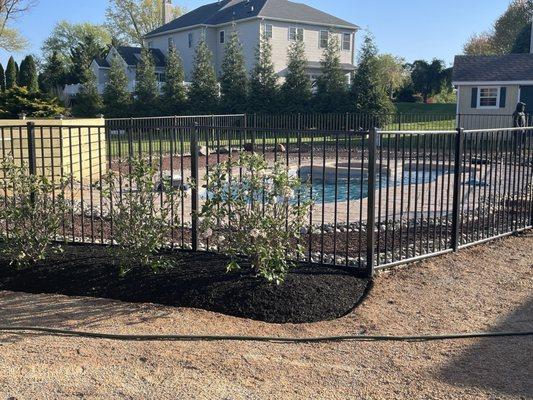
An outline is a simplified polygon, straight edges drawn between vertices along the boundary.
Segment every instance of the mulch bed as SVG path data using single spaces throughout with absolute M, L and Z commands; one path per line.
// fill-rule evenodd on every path
M 52 255 L 45 261 L 31 268 L 16 270 L 9 266 L 6 260 L 0 260 L 0 290 L 18 291 L 32 293 L 54 293 L 66 295 L 106 298 L 130 302 L 153 303 L 172 306 L 198 308 L 234 316 L 275 323 L 302 323 L 336 319 L 352 311 L 365 297 L 371 286 L 371 282 L 356 275 L 354 270 L 312 265 L 300 265 L 289 274 L 283 284 L 276 286 L 256 277 L 246 261 L 241 262 L 242 271 L 226 273 L 227 257 L 210 253 L 174 252 L 163 255 L 174 260 L 174 267 L 155 273 L 143 268 L 136 268 L 121 278 L 117 266 L 108 247 L 91 245 L 68 245 L 60 255 Z

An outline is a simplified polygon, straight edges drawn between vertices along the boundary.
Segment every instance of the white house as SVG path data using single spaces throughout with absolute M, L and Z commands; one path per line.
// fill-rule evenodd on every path
M 271 40 L 275 70 L 282 80 L 287 70 L 287 52 L 291 41 L 303 40 L 305 45 L 309 76 L 314 80 L 321 72 L 321 61 L 328 39 L 332 35 L 337 35 L 341 48 L 341 64 L 348 81 L 355 68 L 354 63 L 357 26 L 341 19 L 306 5 L 285 0 L 222 0 L 200 7 L 178 18 L 145 35 L 145 45 L 151 49 L 156 61 L 158 80 L 163 83 L 165 58 L 170 46 L 174 46 L 179 52 L 183 60 L 186 80 L 190 80 L 194 59 L 195 48 L 203 36 L 213 53 L 215 70 L 220 73 L 226 43 L 232 31 L 236 31 L 242 44 L 245 61 L 248 70 L 252 71 L 256 58 L 256 50 L 262 34 L 266 34 Z M 129 81 L 129 87 L 132 92 L 135 86 L 135 73 L 140 54 L 140 48 L 124 47 L 112 48 L 105 60 L 94 60 L 92 66 L 97 77 L 100 91 L 105 87 L 111 57 L 118 54 L 124 62 Z M 165 0 L 163 16 L 166 20 L 171 0 Z

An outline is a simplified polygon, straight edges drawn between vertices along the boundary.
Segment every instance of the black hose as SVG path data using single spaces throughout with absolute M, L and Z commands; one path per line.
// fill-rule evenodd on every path
M 404 336 L 382 335 L 363 335 L 329 336 L 300 338 L 292 337 L 249 336 L 229 335 L 175 335 L 171 334 L 141 335 L 126 335 L 79 331 L 39 327 L 10 327 L 0 326 L 0 331 L 18 334 L 24 334 L 28 332 L 35 332 L 59 336 L 63 336 L 124 341 L 241 341 L 283 343 L 316 343 L 331 342 L 354 341 L 390 341 L 399 342 L 403 341 L 412 342 L 421 342 L 443 340 L 454 340 L 480 338 L 514 337 L 533 336 L 533 331 L 515 332 L 493 332 L 471 333 L 448 334 L 434 335 L 408 335 Z

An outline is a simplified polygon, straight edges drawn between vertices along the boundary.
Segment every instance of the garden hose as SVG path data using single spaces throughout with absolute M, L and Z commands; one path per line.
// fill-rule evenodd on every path
M 24 334 L 30 332 L 40 333 L 57 336 L 78 337 L 83 338 L 113 340 L 120 341 L 182 341 L 186 342 L 199 341 L 232 341 L 255 342 L 286 343 L 323 343 L 330 342 L 363 341 L 420 342 L 480 338 L 517 337 L 533 336 L 533 331 L 515 332 L 511 331 L 507 332 L 486 332 L 431 335 L 407 335 L 403 336 L 385 335 L 357 335 L 335 336 L 327 336 L 300 338 L 292 337 L 250 336 L 228 335 L 177 335 L 169 334 L 141 335 L 128 335 L 88 332 L 40 327 L 16 327 L 0 326 L 0 332 L 8 332 L 18 334 Z

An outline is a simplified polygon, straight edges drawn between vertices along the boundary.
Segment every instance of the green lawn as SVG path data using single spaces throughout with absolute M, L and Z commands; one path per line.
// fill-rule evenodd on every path
M 456 103 L 444 104 L 435 104 L 413 103 L 395 103 L 396 108 L 398 113 L 404 113 L 427 114 L 445 114 L 456 115 Z

